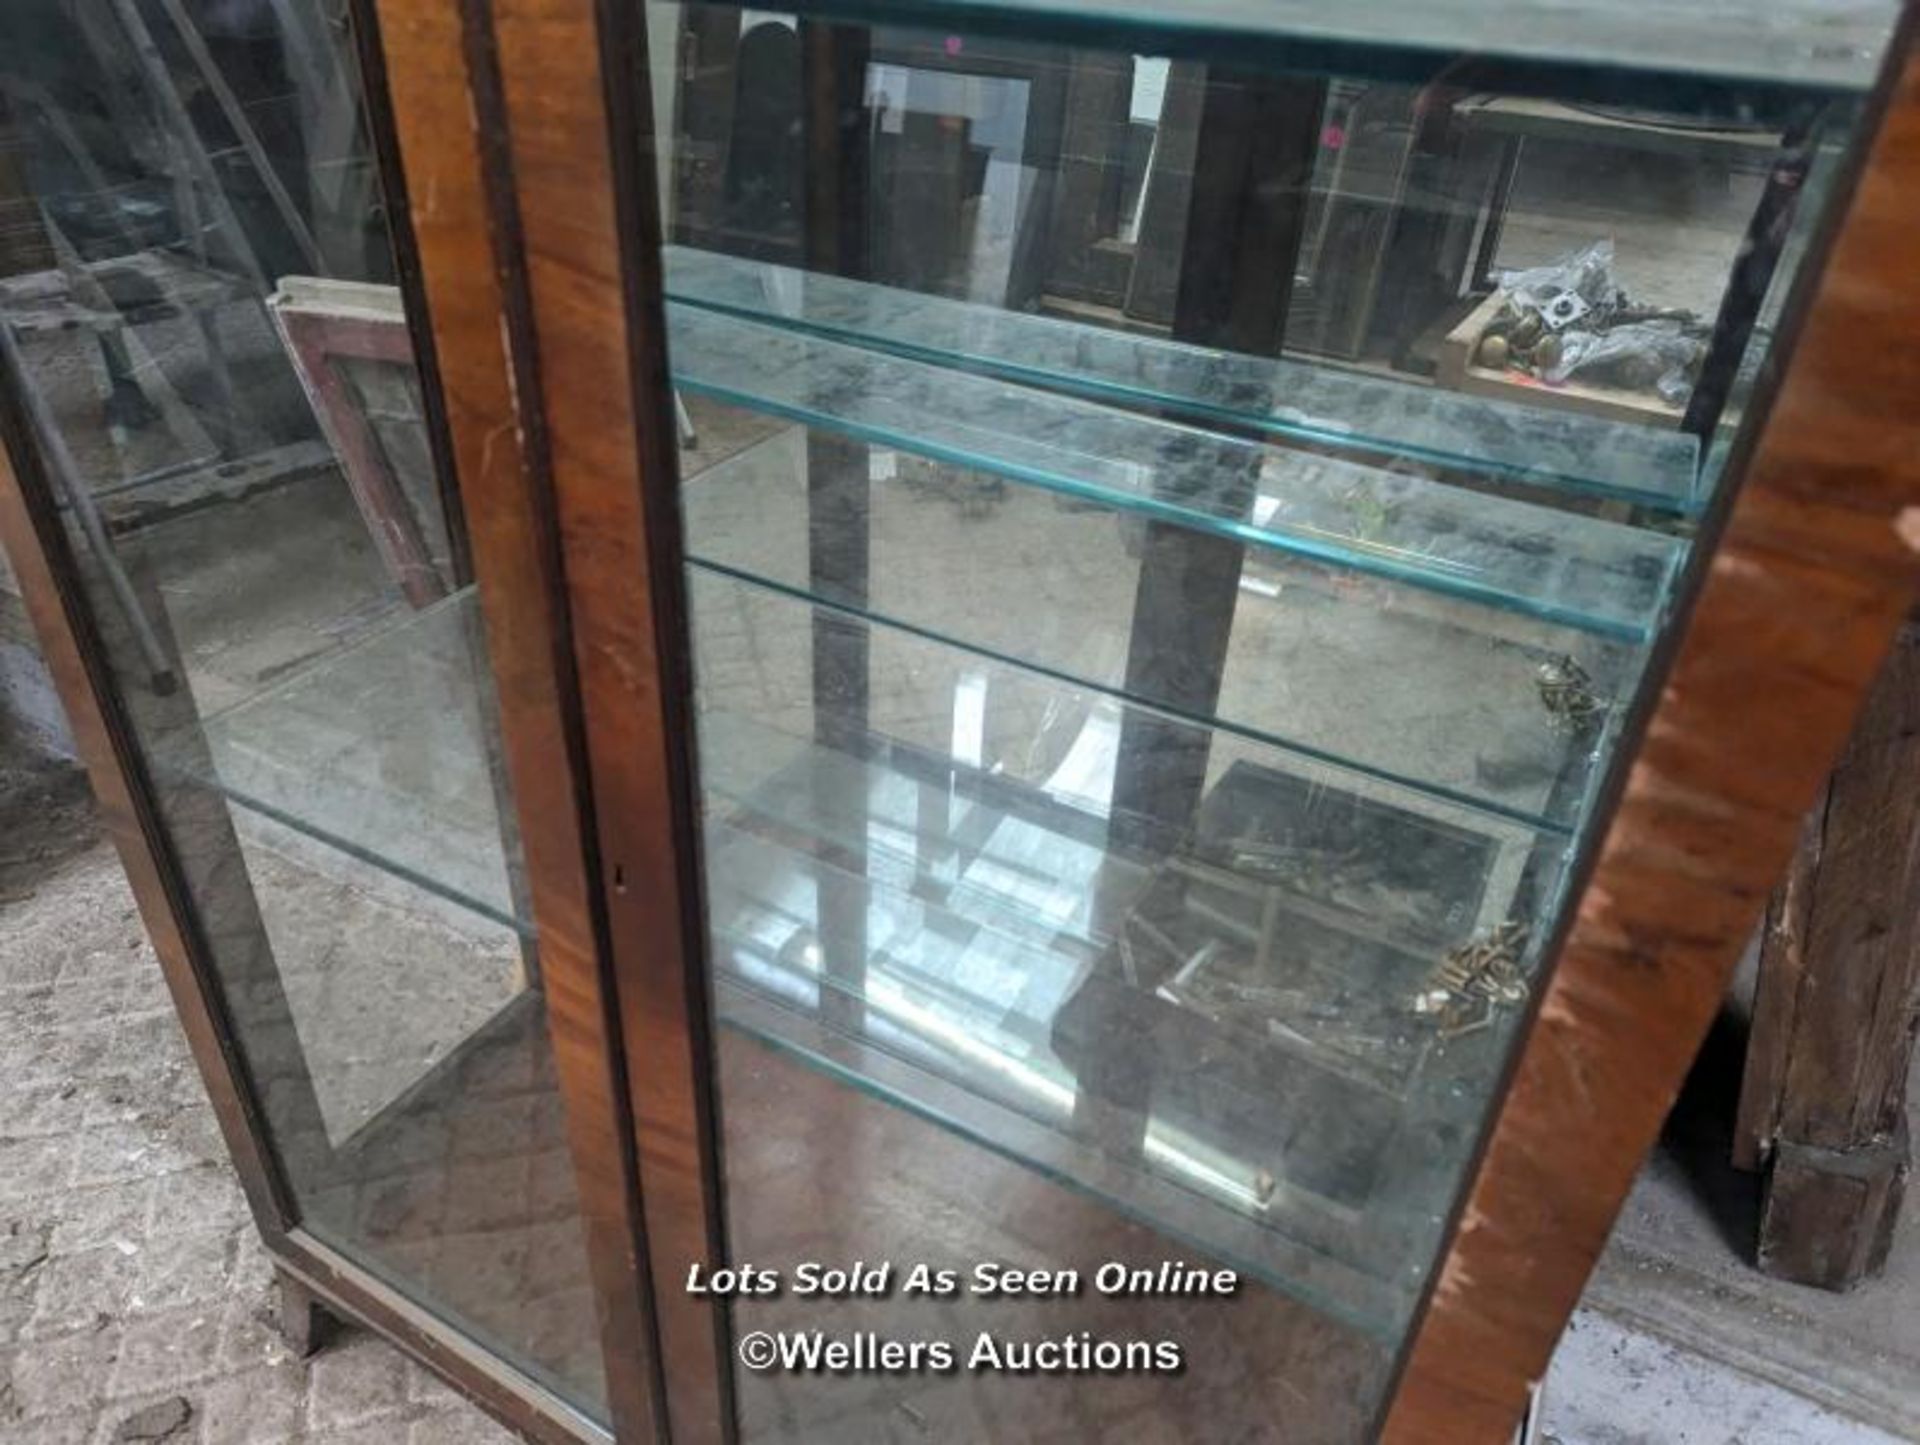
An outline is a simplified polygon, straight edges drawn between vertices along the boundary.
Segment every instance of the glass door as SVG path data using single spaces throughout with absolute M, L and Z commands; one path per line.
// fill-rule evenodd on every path
M 1305 49 L 1233 5 L 1189 31 L 1163 7 L 921 4 L 899 24 L 853 3 L 786 13 L 647 0 L 652 156 L 674 413 L 715 1103 L 728 1262 L 768 1273 L 725 1289 L 743 1439 L 1228 1438 L 1357 1442 L 1373 1431 L 1567 911 L 1571 879 L 1692 574 L 1788 295 L 1855 133 L 1890 11 L 1849 62 L 1699 48 L 1649 11 L 1645 37 L 1594 21 L 1549 56 L 1376 34 Z
M 216 1102 L 264 1130 L 263 1226 L 274 1255 L 322 1253 L 427 1317 L 580 1437 L 602 1436 L 622 1411 L 608 1361 L 646 1398 L 645 1337 L 601 1330 L 642 1314 L 631 1239 L 601 1248 L 629 1209 L 619 1150 L 575 1153 L 569 1140 L 615 1135 L 614 1065 L 578 1024 L 602 1011 L 592 952 L 551 948 L 532 899 L 514 786 L 517 729 L 544 735 L 547 704 L 522 697 L 503 714 L 481 595 L 504 586 L 469 547 L 468 474 L 458 476 L 432 353 L 433 319 L 401 278 L 417 273 L 382 90 L 363 79 L 354 26 L 331 4 L 226 5 L 184 0 L 36 0 L 0 13 L 0 346 L 10 448 L 54 571 L 67 577 L 132 789 L 153 830 L 116 818 L 179 891 L 147 906 L 175 910 L 237 1079 Z M 443 169 L 433 177 L 439 213 L 480 210 L 478 171 L 461 182 Z M 426 46 L 427 59 L 459 70 L 457 24 Z M 549 1016 L 554 995 L 574 1009 L 570 1030 Z M 564 759 L 547 753 L 531 771 L 563 775 Z

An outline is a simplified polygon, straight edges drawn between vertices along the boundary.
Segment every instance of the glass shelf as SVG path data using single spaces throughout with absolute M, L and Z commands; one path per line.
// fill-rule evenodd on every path
M 1107 1206 L 1211 1258 L 1387 1345 L 1418 1295 L 1409 1283 L 1345 1264 L 1339 1247 L 1318 1247 L 1180 1182 L 1203 1168 L 1184 1140 L 1170 1140 L 1164 1127 L 1150 1137 L 1158 1167 L 1130 1164 L 1015 1106 L 1000 1104 L 849 1030 L 822 1024 L 818 1008 L 782 997 L 782 990 L 752 982 L 760 952 L 751 941 L 728 941 L 715 982 L 718 1027 L 738 1032 L 840 1082 Z
M 1790 86 L 1855 92 L 1870 86 L 1899 12 L 1894 0 L 1642 0 L 1624 5 L 1598 0 L 1564 0 L 1517 9 L 1485 0 L 1450 0 L 1414 7 L 1369 3 L 1332 7 L 1309 0 L 1189 0 L 1175 9 L 1151 0 L 802 0 L 786 12 L 984 34 L 1007 33 L 1155 53 L 1215 55 L 1292 70 L 1355 69 L 1371 75 L 1412 79 L 1432 76 L 1447 65 L 1459 85 L 1485 85 L 1487 78 L 1465 61 L 1506 61 L 1500 72 L 1512 85 L 1549 76 L 1565 92 L 1639 84 L 1673 105 L 1694 95 L 1690 80 L 1738 88 L 1741 94 L 1773 95 Z
M 674 385 L 691 392 L 867 441 L 1272 549 L 1636 643 L 1651 637 L 1685 547 L 1674 538 L 1312 453 L 1278 449 L 1073 398 L 887 355 L 675 303 L 668 307 Z
M 692 579 L 707 880 L 721 1021 L 1074 1187 L 1388 1340 L 1405 1320 L 1473 1130 L 1471 1081 L 1495 1066 L 1518 1001 L 1455 1036 L 1419 1002 L 1447 953 L 1510 922 L 1533 926 L 1556 900 L 1569 837 L 1481 806 L 1204 722 L 1155 712 L 1113 692 L 709 572 L 697 561 Z M 479 914 L 530 933 L 509 878 L 484 715 L 478 610 L 470 589 L 326 656 L 155 752 L 159 765 L 216 787 L 239 804 Z M 725 539 L 724 511 L 701 516 L 702 497 L 760 508 L 755 536 L 789 545 L 806 534 L 776 513 L 795 503 L 806 434 L 792 427 L 687 485 L 694 546 Z M 1127 729 L 1141 718 L 1209 752 L 1200 811 L 1187 821 L 1128 812 L 1116 799 Z M 814 651 L 821 626 L 866 628 L 868 696 L 815 695 Z M 1008 525 L 1027 507 L 1123 540 L 1113 515 L 1014 487 Z M 904 486 L 876 514 L 876 553 L 926 505 Z M 1143 776 L 1160 772 L 1159 752 L 1132 760 Z M 1311 1102 L 1276 1114 L 1278 1096 Z
M 1209 350 L 1150 336 L 984 306 L 681 246 L 665 248 L 666 290 L 678 302 L 928 362 L 1084 394 L 1096 400 L 1174 409 L 1201 423 L 1222 423 L 1348 451 L 1397 456 L 1532 485 L 1623 499 L 1652 510 L 1689 516 L 1699 510 L 1697 439 L 1684 433 L 1502 402 L 1318 365 Z
M 1131 707 L 914 638 L 874 636 L 872 678 L 892 684 L 859 709 L 807 701 L 808 639 L 819 618 L 810 606 L 696 572 L 693 593 L 706 879 L 721 1018 L 1007 1155 L 1070 1181 L 1323 1307 L 1389 1335 L 1403 1318 L 1474 1129 L 1458 1081 L 1491 1067 L 1519 1001 L 1487 1010 L 1482 1026 L 1453 1033 L 1418 1002 L 1448 952 L 1510 923 L 1533 926 L 1557 896 L 1566 840 L 1231 737 L 1214 735 L 1204 802 L 1190 821 L 1125 817 L 1116 801 Z
M 491 761 L 494 756 L 479 679 L 487 676 L 476 594 L 468 587 L 291 674 L 267 690 L 207 718 L 194 736 L 160 740 L 153 757 L 160 771 L 216 788 L 233 802 L 477 914 L 532 936 L 533 922 L 515 907 Z
M 1512 1013 L 1453 1040 L 1414 1001 L 1446 951 L 1507 921 L 1532 922 L 1555 896 L 1567 838 L 1196 723 L 1179 725 L 1212 744 L 1207 796 L 1192 826 L 1120 818 L 1112 801 L 1120 743 L 1134 704 L 922 638 L 876 627 L 866 726 L 825 741 L 807 681 L 815 607 L 696 570 L 693 589 L 707 864 L 723 1020 L 1128 1210 L 1371 1329 L 1391 1331 L 1414 1299 L 1413 1276 L 1443 1212 L 1454 1156 L 1473 1136 L 1452 1081 L 1488 1064 Z M 477 687 L 478 607 L 470 589 L 394 623 L 208 720 L 203 738 L 156 748 L 160 767 L 214 786 L 241 805 L 491 919 L 531 931 L 514 907 Z M 1279 1123 L 1263 1105 L 1277 1090 L 1326 1102 Z
M 789 427 L 686 479 L 683 495 L 686 546 L 695 565 L 966 650 L 972 658 L 1017 664 L 1073 687 L 1177 712 L 1183 658 L 1139 652 L 1133 621 L 1143 557 L 1140 524 L 1126 514 L 886 451 L 813 445 L 805 428 Z M 1402 786 L 1550 829 L 1566 829 L 1578 820 L 1598 731 L 1554 712 L 1546 681 L 1571 658 L 1586 676 L 1595 716 L 1609 715 L 1630 692 L 1641 661 L 1638 649 L 1560 626 L 1338 571 L 1287 553 L 1250 553 L 1219 629 L 1228 637 L 1217 703 L 1204 721 L 1236 735 L 1368 770 Z M 808 467 L 820 482 L 838 489 L 850 467 L 891 478 L 870 488 L 864 506 L 864 556 L 852 577 L 835 570 L 836 553 L 809 548 Z M 1018 609 L 998 604 L 1009 595 L 1025 599 Z
M 865 883 L 911 897 L 941 899 L 945 912 L 1013 948 L 1045 948 L 1086 960 L 1119 947 L 1123 934 L 1088 891 L 1117 877 L 1122 893 L 1138 892 L 1146 870 L 1107 842 L 1114 809 L 1030 780 L 1015 783 L 881 732 L 869 757 L 770 726 L 739 711 L 705 713 L 707 807 L 723 816 L 749 814 L 780 838 L 804 837 L 823 860 L 864 855 Z M 1431 852 L 1466 846 L 1476 854 L 1505 848 L 1509 873 L 1538 855 L 1539 871 L 1548 872 L 1563 843 L 1548 834 L 1494 826 L 1466 811 L 1449 814 L 1418 795 L 1404 795 L 1374 779 L 1252 748 L 1231 754 L 1264 774 L 1289 778 L 1287 802 L 1309 808 L 1340 799 L 1402 843 Z M 1331 878 L 1314 892 L 1299 886 L 1290 904 L 1303 928 L 1316 922 L 1341 932 L 1336 958 L 1355 952 L 1356 940 L 1404 952 L 1429 950 L 1452 935 L 1441 923 L 1455 908 L 1449 899 L 1429 917 L 1408 910 L 1376 917 L 1367 906 L 1394 891 L 1371 883 L 1348 885 Z M 1126 705 L 1062 691 L 1053 700 L 1071 709 L 1095 747 L 1114 748 Z M 1402 1084 L 1418 1062 L 1382 1047 L 1371 1058 L 1356 1052 L 1355 1069 L 1374 1070 L 1383 1086 Z M 1258 889 L 1257 867 L 1192 869 L 1192 877 L 1217 876 L 1222 888 Z M 1185 840 L 1168 831 L 1146 852 L 1177 852 Z M 942 824 L 928 834 L 930 816 Z

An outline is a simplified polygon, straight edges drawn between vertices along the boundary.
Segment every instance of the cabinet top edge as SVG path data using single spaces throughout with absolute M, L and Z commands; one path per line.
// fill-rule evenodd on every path
M 1689 112 L 1768 116 L 1812 94 L 1863 93 L 1875 85 L 1903 0 L 1533 0 L 1499 5 L 1486 0 L 1433 0 L 1413 6 L 1370 0 L 1333 8 L 1314 0 L 1185 0 L 1176 8 L 1154 0 L 796 0 L 773 14 L 972 33 L 1231 62 L 1237 66 L 1358 75 L 1405 82 L 1443 82 L 1462 88 L 1546 92 Z M 694 0 L 710 6 L 733 0 Z

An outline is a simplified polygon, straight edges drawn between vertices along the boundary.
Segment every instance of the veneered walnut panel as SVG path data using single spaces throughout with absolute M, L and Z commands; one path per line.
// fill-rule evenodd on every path
M 1529 1382 L 1538 1378 L 1721 999 L 1739 953 L 1794 847 L 1797 832 L 1920 584 L 1920 281 L 1911 244 L 1920 222 L 1920 71 L 1905 27 L 1896 56 L 1897 84 L 1753 453 L 1744 482 L 1653 710 L 1493 1129 L 1385 1422 L 1384 1438 L 1395 1443 L 1503 1441 L 1520 1413 Z
M 612 1415 L 621 1439 L 646 1440 L 659 1434 L 651 1331 L 631 1140 L 597 893 L 584 753 L 544 439 L 547 434 L 527 309 L 521 234 L 505 172 L 504 131 L 486 14 L 433 0 L 376 0 L 392 98 L 448 422 L 501 713 L 501 727 L 537 927 L 547 1022 L 562 1092 L 600 1318 Z
M 730 1429 L 725 1307 L 679 1288 L 693 1263 L 714 1264 L 723 1256 L 704 983 L 699 973 L 700 918 L 687 742 L 690 685 L 684 657 L 674 420 L 666 367 L 654 180 L 644 144 L 651 117 L 637 86 L 644 44 L 639 6 L 593 4 L 591 0 L 494 0 L 492 9 L 542 385 L 541 394 L 592 791 L 599 888 L 606 912 L 638 1156 L 647 1250 L 656 1280 L 655 1316 L 670 1435 L 682 1445 L 725 1438 Z

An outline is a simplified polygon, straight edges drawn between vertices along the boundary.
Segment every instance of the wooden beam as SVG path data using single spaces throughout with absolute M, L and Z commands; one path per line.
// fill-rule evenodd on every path
M 1907 625 L 1805 830 L 1790 874 L 1775 894 L 1761 948 L 1760 979 L 1740 1109 L 1739 1163 L 1768 1165 L 1757 1259 L 1762 1270 L 1809 1285 L 1846 1289 L 1883 1267 L 1910 1163 L 1904 1118 L 1920 976 L 1920 695 L 1920 619 Z

